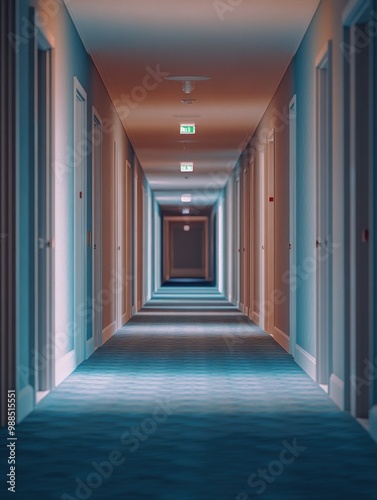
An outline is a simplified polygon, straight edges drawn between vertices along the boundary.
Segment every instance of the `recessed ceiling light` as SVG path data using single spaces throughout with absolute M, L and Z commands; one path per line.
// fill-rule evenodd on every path
M 182 214 L 184 215 L 188 215 L 190 214 L 190 210 L 189 208 L 186 208 L 182 209 Z
M 190 203 L 192 200 L 192 198 L 191 194 L 183 194 L 181 197 L 181 202 L 184 203 Z

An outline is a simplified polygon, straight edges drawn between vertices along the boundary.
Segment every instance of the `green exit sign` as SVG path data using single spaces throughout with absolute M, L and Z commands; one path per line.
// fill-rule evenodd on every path
M 181 124 L 180 127 L 180 134 L 195 134 L 195 124 Z
M 191 162 L 183 162 L 179 165 L 181 165 L 181 172 L 193 172 L 193 163 Z

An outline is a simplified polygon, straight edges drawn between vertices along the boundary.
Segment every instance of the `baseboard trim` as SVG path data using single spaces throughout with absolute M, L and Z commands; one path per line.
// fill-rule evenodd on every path
M 21 422 L 22 420 L 34 410 L 35 406 L 35 399 L 34 388 L 30 385 L 28 385 L 16 392 L 17 403 L 16 412 L 17 423 Z
M 122 316 L 121 319 L 121 327 L 125 325 L 127 323 L 128 319 L 129 319 L 128 314 L 126 311 Z
M 369 413 L 370 433 L 373 439 L 377 442 L 377 405 L 376 405 L 372 407 Z
M 275 326 L 273 330 L 273 338 L 288 352 L 289 352 L 290 346 L 290 341 L 289 336 L 285 334 L 285 333 Z
M 341 380 L 337 375 L 333 374 L 331 374 L 330 379 L 329 390 L 329 394 L 331 398 L 335 403 L 341 410 L 345 410 L 344 386 L 344 381 Z
M 298 345 L 296 344 L 295 354 L 294 358 L 297 364 L 316 382 L 316 359 L 306 351 Z
M 113 336 L 116 331 L 116 322 L 114 321 L 102 330 L 102 344 L 104 344 Z
M 253 311 L 251 315 L 251 317 L 252 321 L 258 325 L 259 327 L 260 325 L 260 317 L 259 313 L 258 313 L 254 311 Z
M 76 360 L 75 351 L 73 350 L 66 354 L 61 358 L 57 360 L 55 367 L 55 382 L 57 386 L 75 370 L 76 366 Z
M 247 316 L 249 315 L 249 307 L 248 307 L 245 305 L 241 303 L 240 304 L 240 309 L 243 314 Z

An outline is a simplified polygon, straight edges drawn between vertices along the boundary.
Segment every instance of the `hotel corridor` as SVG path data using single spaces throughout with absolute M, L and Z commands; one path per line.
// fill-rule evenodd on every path
M 43 500 L 377 500 L 377 0 L 0 0 L 0 499 Z
M 313 499 L 344 500 L 377 498 L 377 445 L 360 425 L 349 415 L 341 411 L 277 343 L 232 306 L 214 289 L 169 288 L 162 288 L 143 309 L 39 404 L 38 408 L 18 426 L 18 473 L 20 477 L 16 498 L 31 500 L 47 499 L 182 500 L 246 500 L 260 496 L 266 499 Z

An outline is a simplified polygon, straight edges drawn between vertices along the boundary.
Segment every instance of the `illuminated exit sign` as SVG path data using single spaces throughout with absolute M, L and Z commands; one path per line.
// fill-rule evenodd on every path
M 180 134 L 182 135 L 186 135 L 195 134 L 195 124 L 181 124 L 180 127 Z
M 193 172 L 193 169 L 194 167 L 192 162 L 187 162 L 183 163 L 183 162 L 180 164 L 181 172 Z

